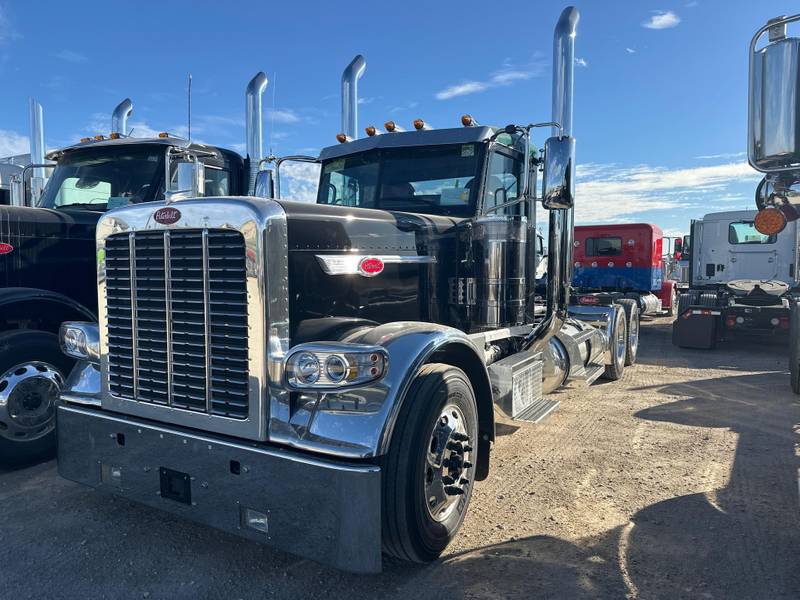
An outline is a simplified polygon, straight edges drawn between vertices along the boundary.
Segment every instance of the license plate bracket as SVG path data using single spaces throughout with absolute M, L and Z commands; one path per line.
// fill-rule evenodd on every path
M 188 474 L 163 467 L 160 467 L 159 471 L 160 475 L 160 496 L 187 505 L 192 505 L 191 494 L 191 478 Z

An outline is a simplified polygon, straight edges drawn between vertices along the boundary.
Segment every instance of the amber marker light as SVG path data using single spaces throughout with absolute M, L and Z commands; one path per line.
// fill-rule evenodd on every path
M 372 137 L 376 135 L 377 131 L 376 127 L 372 125 L 365 127 L 365 132 L 367 136 Z
M 168 132 L 160 132 L 158 135 L 159 138 L 168 138 L 169 136 Z
M 754 220 L 754 227 L 761 233 L 770 236 L 778 234 L 786 227 L 787 221 L 786 217 L 780 209 L 773 207 L 766 207 L 758 212 Z
M 340 143 L 344 143 L 347 141 L 347 137 L 345 133 L 338 133 L 336 136 L 337 141 Z
M 120 133 L 116 132 L 112 132 L 111 134 L 110 132 L 109 138 L 114 140 L 118 139 L 122 138 L 121 137 Z
M 398 130 L 398 128 L 395 122 L 390 120 L 390 121 L 385 122 L 384 127 L 387 132 L 394 132 Z
M 461 116 L 461 122 L 464 127 L 469 127 L 474 126 L 475 122 L 475 121 L 471 115 L 467 114 Z
M 83 137 L 79 139 L 81 143 L 89 142 L 91 139 L 90 137 Z
M 92 138 L 96 141 L 101 141 L 105 139 L 103 135 L 96 135 Z
M 423 119 L 418 119 L 413 120 L 413 125 L 416 130 L 424 130 L 426 126 L 426 125 Z

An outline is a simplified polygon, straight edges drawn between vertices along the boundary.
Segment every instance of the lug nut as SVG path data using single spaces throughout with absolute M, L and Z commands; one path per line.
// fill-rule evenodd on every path
M 455 481 L 453 477 L 447 476 L 443 476 L 442 478 L 442 482 L 446 485 L 451 485 L 455 483 Z
M 473 467 L 473 465 L 471 462 L 467 461 L 466 460 L 463 464 L 463 468 L 466 469 L 468 469 Z
M 466 445 L 463 447 L 463 451 L 466 452 L 472 452 L 473 450 L 472 446 Z
M 458 487 L 454 486 L 448 486 L 444 488 L 444 490 L 448 495 L 462 495 L 464 494 L 464 490 Z
M 465 434 L 458 432 L 454 432 L 451 436 L 454 440 L 459 441 L 467 441 L 469 440 L 469 436 Z
M 467 485 L 469 482 L 470 481 L 466 478 L 464 478 L 462 477 L 459 482 L 462 485 Z
M 463 450 L 463 446 L 458 442 L 448 442 L 447 446 L 446 446 L 448 450 L 450 450 L 454 452 L 462 452 Z

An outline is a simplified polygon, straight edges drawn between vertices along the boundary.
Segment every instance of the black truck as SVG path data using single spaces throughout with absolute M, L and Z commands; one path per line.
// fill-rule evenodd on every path
M 124 137 L 125 121 L 133 108 L 129 100 L 119 105 L 112 120 L 114 130 L 110 135 L 83 139 L 80 143 L 51 153 L 46 157 L 54 163 L 48 182 L 35 206 L 0 206 L 0 464 L 27 462 L 53 452 L 55 440 L 54 403 L 74 362 L 60 351 L 57 333 L 63 320 L 97 318 L 95 227 L 105 212 L 122 207 L 182 196 L 244 195 L 251 193 L 261 151 L 260 99 L 268 81 L 260 72 L 247 87 L 248 125 L 248 159 L 226 149 L 199 144 L 164 133 L 154 138 Z M 125 119 L 119 116 L 122 107 Z
M 407 133 L 389 122 L 383 135 L 368 126 L 365 138 L 356 139 L 353 115 L 335 144 L 313 159 L 322 166 L 316 204 L 280 199 L 228 197 L 125 207 L 104 216 L 98 225 L 98 321 L 62 324 L 63 349 L 78 360 L 57 405 L 59 471 L 63 477 L 351 571 L 374 572 L 381 568 L 381 551 L 412 562 L 434 561 L 455 536 L 467 512 L 475 482 L 488 478 L 497 407 L 514 419 L 539 421 L 559 403 L 547 394 L 568 381 L 584 385 L 602 376 L 613 379 L 622 375 L 629 336 L 623 306 L 569 306 L 572 265 L 575 143 L 571 136 L 574 48 L 578 11 L 570 7 L 562 13 L 554 34 L 553 116 L 548 123 L 488 127 L 465 115 L 460 128 L 430 129 L 419 118 Z M 547 290 L 543 299 L 536 294 L 536 204 L 546 209 L 549 226 Z M 539 159 L 532 154 L 531 137 L 540 125 L 551 130 Z M 343 101 L 343 114 L 354 114 L 356 99 Z M 541 197 L 534 182 L 543 167 Z

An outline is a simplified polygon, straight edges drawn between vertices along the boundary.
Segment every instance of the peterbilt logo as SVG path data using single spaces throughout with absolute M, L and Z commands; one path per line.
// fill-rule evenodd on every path
M 170 225 L 175 223 L 181 219 L 181 213 L 178 209 L 170 207 L 165 207 L 155 211 L 153 217 L 156 222 L 165 225 Z
M 11 253 L 14 249 L 14 248 L 11 244 L 7 243 L 0 243 L 0 255 L 3 255 Z

